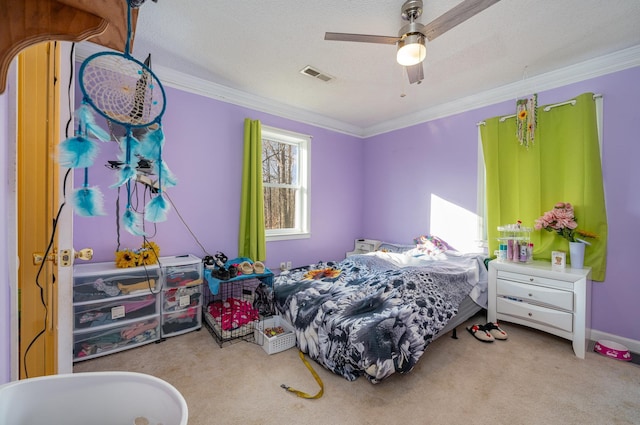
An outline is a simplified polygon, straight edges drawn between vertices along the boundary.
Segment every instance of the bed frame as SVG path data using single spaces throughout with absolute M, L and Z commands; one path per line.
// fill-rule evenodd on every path
M 457 328 L 479 312 L 484 309 L 477 304 L 468 296 L 461 304 L 459 308 L 458 312 L 436 336 L 436 339 L 452 331 L 451 337 L 457 340 Z

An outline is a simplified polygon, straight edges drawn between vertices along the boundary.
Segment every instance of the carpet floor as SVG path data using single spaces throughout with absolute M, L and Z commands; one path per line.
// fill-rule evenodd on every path
M 281 383 L 314 395 L 320 388 L 301 360 L 295 348 L 268 356 L 259 344 L 243 341 L 220 348 L 206 329 L 185 334 L 130 350 L 74 364 L 74 372 L 120 370 L 147 373 L 165 380 L 177 388 L 186 399 L 189 410 L 189 425 L 232 424 L 383 424 L 507 424 L 511 425 L 570 424 L 640 424 L 640 365 L 607 358 L 590 350 L 583 361 L 574 356 L 570 341 L 532 329 L 504 322 L 500 325 L 509 335 L 508 341 L 479 342 L 462 327 L 458 328 L 458 340 L 445 335 L 430 344 L 417 366 L 407 375 L 395 375 L 375 386 L 363 378 L 350 382 L 311 362 L 323 381 L 326 390 L 321 398 L 313 400 L 299 398 L 281 388 Z M 481 313 L 466 324 L 486 322 Z

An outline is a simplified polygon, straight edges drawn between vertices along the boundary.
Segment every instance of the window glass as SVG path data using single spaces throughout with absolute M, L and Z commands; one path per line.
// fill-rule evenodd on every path
M 267 240 L 276 240 L 309 237 L 309 147 L 310 137 L 269 127 L 262 126 L 262 157 L 265 225 Z

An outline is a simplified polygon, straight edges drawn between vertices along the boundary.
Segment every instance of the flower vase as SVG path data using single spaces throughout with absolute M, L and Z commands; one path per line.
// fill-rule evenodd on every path
M 580 242 L 569 242 L 570 256 L 571 267 L 573 268 L 582 269 L 584 264 L 585 244 Z

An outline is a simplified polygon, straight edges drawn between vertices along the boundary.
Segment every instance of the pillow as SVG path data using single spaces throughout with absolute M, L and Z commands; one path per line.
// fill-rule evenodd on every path
M 395 253 L 401 253 L 405 254 L 409 251 L 415 249 L 416 247 L 415 245 L 401 244 L 390 243 L 382 242 L 377 249 L 377 251 Z
M 448 250 L 452 250 L 452 248 L 443 240 L 436 236 L 432 235 L 422 235 L 415 238 L 414 241 L 416 244 L 417 250 L 427 255 L 437 255 L 443 253 Z

